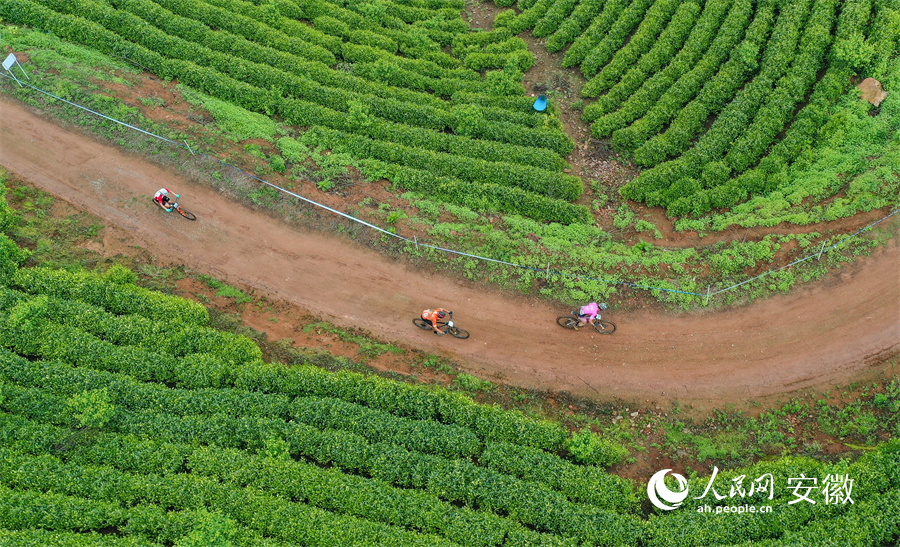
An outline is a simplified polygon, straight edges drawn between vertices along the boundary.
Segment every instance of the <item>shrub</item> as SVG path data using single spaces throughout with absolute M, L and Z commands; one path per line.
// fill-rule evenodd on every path
M 0 233 L 0 285 L 8 284 L 18 268 L 31 254 L 29 251 L 19 248 L 9 237 L 4 234 Z
M 116 410 L 114 405 L 111 404 L 109 393 L 106 388 L 83 391 L 70 398 L 67 403 L 79 426 L 83 428 L 98 429 L 104 427 L 114 415 Z
M 105 280 L 118 285 L 130 285 L 136 283 L 138 279 L 136 274 L 129 269 L 119 264 L 115 264 L 102 274 L 102 278 Z
M 580 463 L 605 467 L 619 464 L 628 454 L 628 450 L 622 445 L 597 436 L 587 428 L 573 435 L 566 443 L 566 448 L 573 458 Z

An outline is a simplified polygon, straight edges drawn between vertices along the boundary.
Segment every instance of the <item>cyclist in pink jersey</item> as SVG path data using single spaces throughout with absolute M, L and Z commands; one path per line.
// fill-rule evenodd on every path
M 600 309 L 607 309 L 605 304 L 598 305 L 595 301 L 581 307 L 578 316 L 580 322 L 578 326 L 574 327 L 577 329 L 581 326 L 593 321 L 598 317 Z

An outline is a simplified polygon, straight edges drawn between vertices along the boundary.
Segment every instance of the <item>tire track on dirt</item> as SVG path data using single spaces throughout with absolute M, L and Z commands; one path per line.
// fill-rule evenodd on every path
M 516 298 L 430 272 L 416 271 L 341 237 L 295 229 L 265 214 L 245 208 L 213 190 L 130 154 L 48 120 L 7 98 L 0 98 L 0 165 L 54 195 L 128 231 L 155 256 L 234 283 L 245 284 L 341 325 L 361 327 L 380 337 L 450 357 L 472 373 L 528 388 L 568 392 L 593 399 L 672 400 L 707 405 L 779 398 L 806 388 L 830 389 L 834 384 L 882 375 L 884 358 L 900 352 L 900 253 L 896 240 L 815 284 L 744 307 L 686 314 L 620 310 L 609 315 L 620 327 L 613 336 L 562 331 L 553 320 L 566 309 L 532 298 Z M 410 321 L 422 309 L 438 305 L 453 309 L 460 325 L 473 334 L 467 341 L 432 336 L 414 327 Z M 185 206 L 199 217 L 195 223 L 161 212 L 148 198 L 162 185 L 181 193 Z

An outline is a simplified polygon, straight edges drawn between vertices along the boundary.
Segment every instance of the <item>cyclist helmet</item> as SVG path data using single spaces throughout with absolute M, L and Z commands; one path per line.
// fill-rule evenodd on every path
M 602 310 L 606 310 L 607 308 L 607 304 L 605 303 L 600 303 L 598 306 L 599 309 Z
M 443 311 L 438 312 L 438 318 L 442 318 L 446 317 L 446 313 Z

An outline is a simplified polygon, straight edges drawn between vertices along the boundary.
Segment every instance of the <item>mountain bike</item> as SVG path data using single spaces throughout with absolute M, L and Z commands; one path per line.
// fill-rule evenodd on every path
M 616 324 L 611 321 L 603 319 L 598 315 L 594 320 L 588 322 L 599 334 L 611 334 L 617 330 Z M 578 310 L 572 310 L 568 316 L 560 316 L 557 318 L 557 322 L 561 327 L 574 330 L 580 325 L 584 325 L 580 320 L 578 314 Z
M 449 319 L 445 322 L 439 321 L 436 326 L 441 331 L 460 339 L 466 339 L 470 336 L 469 332 L 456 326 L 455 325 L 452 319 L 453 312 L 449 311 Z M 432 330 L 432 326 L 420 316 L 412 320 L 416 326 L 424 330 Z
M 173 202 L 168 204 L 170 210 L 178 212 L 182 216 L 187 219 L 193 221 L 197 218 L 194 214 L 182 208 L 177 202 Z M 155 199 L 151 198 L 154 204 L 158 206 L 158 203 Z

